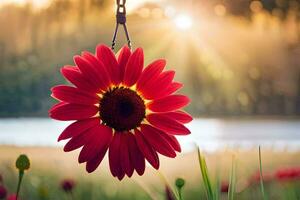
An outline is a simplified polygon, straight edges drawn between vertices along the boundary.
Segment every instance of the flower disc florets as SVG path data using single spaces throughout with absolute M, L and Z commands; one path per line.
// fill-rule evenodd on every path
M 117 131 L 127 131 L 135 128 L 139 126 L 145 117 L 145 105 L 143 99 L 134 91 L 128 88 L 120 87 L 116 87 L 104 93 L 103 97 L 100 102 L 100 116 L 104 123 L 108 126 L 113 128 Z

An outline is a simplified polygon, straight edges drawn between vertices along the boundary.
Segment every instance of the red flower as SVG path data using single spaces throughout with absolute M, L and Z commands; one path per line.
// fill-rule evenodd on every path
M 227 181 L 223 181 L 221 184 L 220 192 L 221 191 L 223 193 L 228 193 L 229 189 L 229 183 Z
M 121 179 L 126 175 L 131 178 L 134 170 L 140 175 L 144 174 L 145 166 L 145 158 L 154 168 L 159 169 L 159 162 L 158 153 L 172 158 L 176 156 L 175 151 L 180 152 L 181 147 L 174 135 L 186 135 L 191 133 L 183 124 L 190 122 L 192 117 L 179 109 L 189 104 L 189 100 L 186 96 L 174 94 L 183 84 L 173 81 L 175 71 L 163 71 L 166 64 L 165 60 L 160 59 L 153 62 L 144 69 L 144 60 L 143 51 L 140 47 L 132 53 L 126 46 L 122 48 L 117 59 L 108 46 L 99 45 L 96 50 L 96 55 L 84 51 L 81 56 L 74 56 L 75 66 L 64 66 L 61 71 L 65 78 L 76 87 L 62 85 L 52 88 L 52 96 L 61 101 L 49 110 L 51 118 L 64 121 L 71 120 L 77 120 L 65 129 L 58 140 L 70 139 L 63 149 L 67 152 L 82 147 L 79 157 L 79 163 L 86 162 L 86 170 L 91 173 L 99 166 L 108 149 L 110 170 L 113 176 Z
M 275 172 L 275 176 L 278 180 L 282 181 L 286 181 L 298 179 L 300 178 L 300 168 L 295 167 L 293 168 L 280 169 Z
M 5 199 L 6 195 L 7 195 L 7 191 L 5 187 L 1 185 L 0 186 L 0 199 Z
M 17 197 L 16 194 L 12 194 L 8 196 L 7 200 L 17 200 Z M 18 200 L 20 200 L 20 198 L 18 198 Z
M 74 180 L 68 179 L 66 179 L 62 181 L 61 184 L 61 188 L 66 192 L 71 192 L 75 186 L 76 185 Z

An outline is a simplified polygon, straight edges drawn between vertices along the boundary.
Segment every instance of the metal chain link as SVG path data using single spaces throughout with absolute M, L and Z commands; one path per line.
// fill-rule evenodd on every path
M 126 25 L 126 10 L 125 3 L 126 5 L 126 0 L 116 0 L 117 5 L 116 20 L 116 25 L 112 41 L 112 45 L 111 46 L 112 50 L 114 50 L 116 42 L 116 39 L 118 31 L 119 25 L 122 25 L 124 29 L 125 34 L 127 39 L 128 46 L 131 50 L 131 43 L 130 38 Z

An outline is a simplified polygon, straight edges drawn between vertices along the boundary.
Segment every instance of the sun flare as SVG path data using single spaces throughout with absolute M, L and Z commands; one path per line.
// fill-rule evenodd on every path
M 186 30 L 191 28 L 193 24 L 192 18 L 188 15 L 184 14 L 179 14 L 179 15 L 175 17 L 174 22 L 177 28 L 181 30 Z

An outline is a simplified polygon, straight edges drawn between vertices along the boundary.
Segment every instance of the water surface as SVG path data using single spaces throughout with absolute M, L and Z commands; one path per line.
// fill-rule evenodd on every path
M 298 150 L 300 147 L 300 120 L 266 119 L 245 120 L 205 119 L 196 119 L 187 126 L 192 130 L 192 135 L 178 137 L 183 147 L 184 151 L 190 150 L 196 142 L 201 148 L 209 151 L 227 147 L 240 148 L 253 148 L 259 145 L 271 147 L 278 150 L 286 149 L 289 150 Z M 57 143 L 57 139 L 62 130 L 70 123 L 68 122 L 60 122 L 45 118 L 20 118 L 16 119 L 0 119 L 0 144 L 26 146 L 59 146 L 64 144 L 64 142 Z

